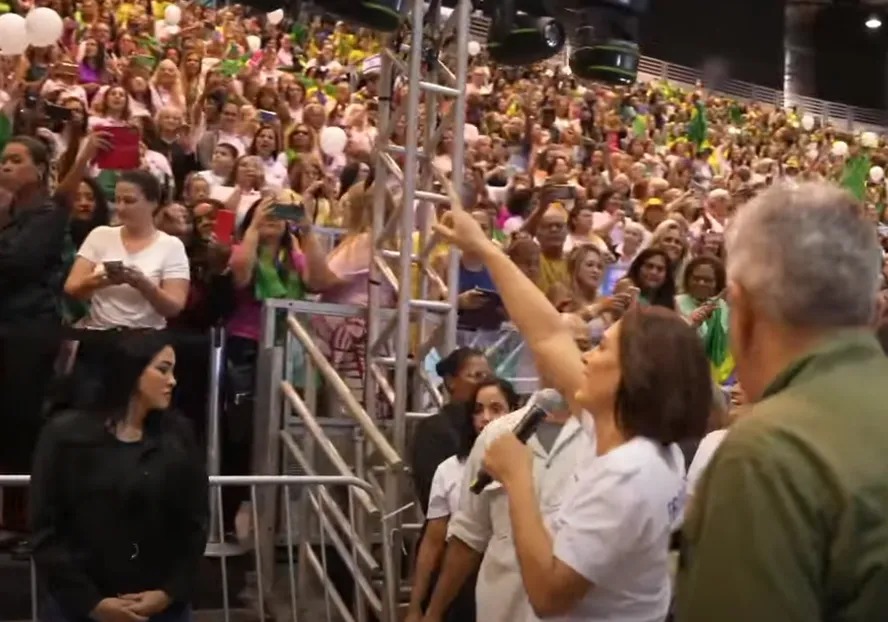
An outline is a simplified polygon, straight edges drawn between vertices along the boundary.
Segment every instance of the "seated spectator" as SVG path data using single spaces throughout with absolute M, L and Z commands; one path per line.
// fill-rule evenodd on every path
M 164 614 L 164 621 L 190 621 L 192 590 L 206 546 L 209 515 L 207 478 L 202 457 L 184 420 L 168 411 L 175 383 L 175 353 L 159 332 L 128 335 L 109 350 L 102 398 L 92 409 L 61 414 L 52 419 L 42 431 L 34 462 L 32 489 L 33 556 L 37 572 L 45 586 L 42 618 L 60 621 L 146 619 Z

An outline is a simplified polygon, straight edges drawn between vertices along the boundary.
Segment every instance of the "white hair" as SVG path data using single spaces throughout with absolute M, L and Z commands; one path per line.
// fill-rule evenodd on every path
M 794 186 L 776 185 L 763 192 L 742 207 L 726 232 L 727 268 L 728 279 L 742 285 L 771 319 L 790 325 L 814 328 L 830 328 L 860 326 L 870 321 L 875 306 L 881 263 L 881 254 L 873 225 L 865 219 L 861 208 L 852 195 L 836 186 L 822 182 L 805 182 Z

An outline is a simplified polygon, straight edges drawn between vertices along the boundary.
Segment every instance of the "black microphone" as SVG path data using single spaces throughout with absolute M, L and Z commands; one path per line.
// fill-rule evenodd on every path
M 512 432 L 522 444 L 526 444 L 542 422 L 546 418 L 547 413 L 543 408 L 536 404 L 534 404 L 517 424 Z M 482 468 L 478 472 L 470 487 L 470 491 L 474 494 L 480 494 L 487 486 L 493 482 L 493 477 Z

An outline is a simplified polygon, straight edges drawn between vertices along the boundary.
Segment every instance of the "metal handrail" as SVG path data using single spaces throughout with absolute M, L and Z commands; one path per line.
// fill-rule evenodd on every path
M 312 361 L 344 405 L 346 411 L 360 426 L 365 436 L 379 452 L 388 467 L 399 468 L 403 466 L 403 461 L 380 429 L 354 396 L 349 388 L 314 342 L 307 330 L 303 327 L 295 317 L 288 315 L 287 322 L 289 331 L 300 343 Z
M 319 423 L 292 386 L 289 381 L 283 380 L 280 384 L 281 391 L 290 404 L 299 414 L 307 430 L 330 461 L 334 468 L 343 476 L 353 476 L 351 470 Z M 368 513 L 374 515 L 380 512 L 379 508 L 372 501 L 368 495 L 356 490 L 356 495 Z

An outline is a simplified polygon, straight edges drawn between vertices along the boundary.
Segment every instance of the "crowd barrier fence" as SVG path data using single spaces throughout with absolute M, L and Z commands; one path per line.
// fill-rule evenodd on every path
M 336 476 L 210 476 L 209 481 L 211 490 L 219 491 L 228 486 L 249 487 L 252 502 L 254 527 L 250 542 L 243 543 L 241 555 L 252 555 L 255 586 L 248 585 L 241 597 L 251 604 L 261 620 L 284 620 L 314 622 L 320 620 L 350 622 L 367 619 L 369 609 L 379 622 L 396 622 L 398 609 L 392 598 L 395 579 L 391 533 L 386 515 L 377 515 L 380 538 L 377 545 L 373 581 L 356 581 L 355 593 L 362 593 L 360 605 L 348 603 L 329 579 L 328 546 L 332 546 L 349 569 L 365 563 L 355 541 L 343 541 L 330 517 L 328 500 L 334 490 L 345 491 L 348 515 L 354 516 L 356 498 L 361 495 L 380 507 L 383 503 L 378 491 L 367 482 L 354 477 Z M 285 579 L 270 587 L 264 574 L 268 560 L 264 559 L 260 539 L 262 531 L 275 526 L 261 525 L 257 501 L 262 490 L 281 496 L 283 529 L 286 547 Z M 232 605 L 232 596 L 229 592 L 229 561 L 227 556 L 218 556 L 223 620 L 230 622 L 234 610 L 242 609 Z M 30 560 L 31 620 L 37 622 L 41 600 L 35 563 Z M 0 476 L 0 487 L 27 487 L 31 481 L 29 475 Z M 304 521 L 315 519 L 318 525 L 319 540 L 312 542 Z M 215 494 L 217 527 L 221 531 L 221 495 Z M 308 517 L 293 510 L 306 501 L 313 513 Z M 313 589 L 318 583 L 322 591 L 321 601 L 313 600 Z M 208 549 L 208 557 L 217 557 Z
M 325 352 L 325 344 L 315 337 L 314 326 L 319 320 L 337 322 L 366 318 L 366 307 L 273 299 L 263 306 L 261 338 L 258 349 L 253 446 L 255 474 L 297 473 L 314 476 L 356 477 L 366 482 L 373 494 L 356 491 L 353 496 L 356 503 L 346 511 L 338 497 L 325 491 L 299 497 L 297 514 L 307 518 L 313 511 L 324 510 L 324 519 L 316 524 L 300 520 L 307 539 L 317 542 L 320 531 L 327 530 L 328 538 L 343 558 L 354 560 L 346 564 L 355 584 L 354 620 L 365 622 L 368 610 L 375 613 L 396 610 L 400 588 L 402 555 L 388 557 L 391 566 L 387 571 L 374 554 L 383 538 L 394 551 L 403 549 L 404 512 L 414 506 L 407 493 L 405 464 L 386 436 L 386 424 L 370 417 L 352 387 L 348 385 Z M 260 524 L 271 526 L 280 509 L 275 498 L 260 494 L 256 502 Z M 281 540 L 272 527 L 261 532 L 258 548 L 270 553 Z M 372 589 L 384 569 L 384 587 L 379 594 Z M 370 527 L 381 519 L 386 525 L 386 533 Z M 263 577 L 271 577 L 274 567 L 266 566 Z

